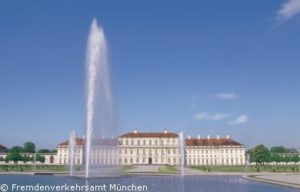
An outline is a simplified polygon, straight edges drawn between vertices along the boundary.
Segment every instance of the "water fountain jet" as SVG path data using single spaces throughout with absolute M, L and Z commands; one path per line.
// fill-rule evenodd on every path
M 115 123 L 115 116 L 113 96 L 111 84 L 109 65 L 107 55 L 107 45 L 105 36 L 102 28 L 97 23 L 96 19 L 93 19 L 90 29 L 87 46 L 86 60 L 87 74 L 87 84 L 86 129 L 85 152 L 85 178 L 94 177 L 109 177 L 118 175 L 117 154 L 117 131 Z
M 74 174 L 75 158 L 76 142 L 76 135 L 74 130 L 70 133 L 69 144 L 69 168 L 70 176 L 73 176 Z

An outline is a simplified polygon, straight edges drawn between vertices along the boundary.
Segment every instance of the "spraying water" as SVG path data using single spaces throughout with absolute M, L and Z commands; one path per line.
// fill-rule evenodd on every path
M 97 23 L 96 19 L 93 19 L 90 29 L 87 46 L 86 60 L 87 74 L 87 101 L 86 132 L 85 155 L 85 174 L 86 178 L 93 177 L 111 176 L 113 171 L 112 167 L 116 165 L 117 133 L 115 122 L 115 117 L 113 97 L 111 85 L 109 66 L 107 55 L 107 44 L 103 30 Z
M 74 174 L 75 157 L 76 139 L 76 135 L 74 130 L 70 133 L 69 144 L 69 171 L 71 176 L 75 175 Z
M 184 171 L 185 159 L 185 150 L 184 152 L 185 141 L 183 132 L 181 131 L 179 134 L 179 141 L 180 157 L 181 161 L 180 168 L 181 175 L 183 176 L 185 175 Z
M 34 153 L 33 158 L 33 169 L 35 172 L 37 167 L 36 165 L 37 161 L 36 163 L 37 159 L 36 161 L 37 157 L 37 153 Z

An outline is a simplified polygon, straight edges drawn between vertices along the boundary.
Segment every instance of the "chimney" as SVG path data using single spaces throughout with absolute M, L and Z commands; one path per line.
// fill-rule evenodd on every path
M 228 135 L 227 134 L 225 138 L 227 139 L 230 139 L 230 136 Z
M 167 134 L 168 132 L 166 128 L 164 131 L 164 134 Z
M 191 136 L 189 135 L 186 137 L 189 139 L 191 139 Z
M 217 139 L 220 139 L 220 137 L 221 136 L 217 135 Z
M 201 139 L 201 136 L 199 135 L 196 137 L 199 139 Z
M 209 136 L 208 134 L 207 139 L 210 139 L 210 135 Z
M 134 132 L 136 134 L 139 132 L 135 129 Z

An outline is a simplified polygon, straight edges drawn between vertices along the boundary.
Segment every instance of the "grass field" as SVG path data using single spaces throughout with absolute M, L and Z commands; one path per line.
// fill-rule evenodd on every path
M 34 166 L 30 165 L 0 165 L 0 171 L 2 172 L 15 171 L 19 172 L 34 171 L 54 171 L 52 172 L 66 171 L 68 170 L 68 166 L 62 165 L 38 165 Z
M 134 166 L 130 165 L 125 165 L 127 166 L 122 166 L 121 169 L 122 171 L 126 171 L 136 168 Z
M 178 170 L 173 166 L 162 166 L 164 167 L 159 167 L 159 173 L 166 173 L 173 174 L 178 172 Z

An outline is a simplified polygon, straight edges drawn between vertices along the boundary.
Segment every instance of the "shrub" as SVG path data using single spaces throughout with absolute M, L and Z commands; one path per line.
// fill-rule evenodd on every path
M 260 172 L 260 168 L 258 167 L 256 167 L 256 172 Z

